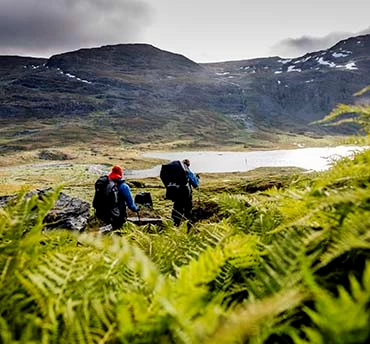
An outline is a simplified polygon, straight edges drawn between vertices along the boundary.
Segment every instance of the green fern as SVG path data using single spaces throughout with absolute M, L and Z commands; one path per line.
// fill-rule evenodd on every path
M 370 105 L 354 105 L 340 104 L 335 107 L 333 111 L 326 116 L 321 120 L 313 122 L 317 124 L 334 125 L 340 125 L 344 123 L 358 123 L 369 135 L 370 131 Z M 370 87 L 369 85 L 353 95 L 360 96 L 369 91 Z M 347 115 L 350 114 L 353 116 L 343 118 L 343 115 Z
M 338 162 L 328 171 L 293 180 L 289 188 L 279 190 L 272 188 L 261 193 L 232 195 L 224 194 L 213 198 L 220 206 L 218 219 L 195 224 L 188 233 L 186 224 L 176 228 L 168 221 L 163 228 L 138 227 L 128 222 L 120 231 L 104 236 L 97 233 L 74 234 L 66 231 L 42 232 L 42 221 L 59 192 L 47 194 L 43 199 L 20 199 L 0 212 L 0 338 L 3 343 L 30 342 L 55 343 L 254 343 L 337 343 L 335 333 L 341 333 L 342 343 L 365 343 L 368 338 L 369 305 L 370 248 L 369 215 L 370 153 L 366 151 Z M 344 325 L 345 318 L 336 314 L 342 309 L 359 319 Z M 238 184 L 239 193 L 244 189 Z
M 208 229 L 207 226 L 203 226 L 201 231 L 196 228 L 189 232 L 185 224 L 179 228 L 176 228 L 172 225 L 158 232 L 152 229 L 146 232 L 145 229 L 130 225 L 124 230 L 128 232 L 124 236 L 136 244 L 154 263 L 163 274 L 175 274 L 177 268 L 188 263 L 193 259 L 198 257 L 200 253 L 204 251 L 209 247 L 213 247 L 223 240 L 228 233 L 213 227 Z
M 337 295 L 331 294 L 318 286 L 316 282 L 306 274 L 306 279 L 309 285 L 315 301 L 313 308 L 305 307 L 305 311 L 311 320 L 314 326 L 302 328 L 306 338 L 304 340 L 297 332 L 292 330 L 295 343 L 300 344 L 316 343 L 321 344 L 331 343 L 346 344 L 355 344 L 368 343 L 370 339 L 370 330 L 369 326 L 370 318 L 370 314 L 368 306 L 370 301 L 370 261 L 368 261 L 363 272 L 361 284 L 354 276 L 349 276 L 350 287 L 348 291 L 339 285 Z

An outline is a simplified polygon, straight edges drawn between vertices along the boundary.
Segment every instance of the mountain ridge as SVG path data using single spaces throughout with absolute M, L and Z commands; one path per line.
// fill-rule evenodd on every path
M 361 97 L 356 99 L 353 94 L 370 84 L 370 34 L 344 39 L 328 49 L 309 53 L 299 57 L 286 59 L 277 56 L 225 62 L 197 63 L 180 54 L 165 51 L 148 44 L 127 44 L 109 45 L 96 48 L 85 48 L 52 56 L 48 59 L 16 56 L 0 56 L 0 117 L 2 125 L 8 127 L 17 122 L 29 122 L 50 119 L 63 123 L 70 121 L 76 123 L 80 131 L 102 129 L 111 135 L 118 135 L 121 143 L 136 143 L 190 138 L 199 145 L 204 141 L 224 143 L 248 142 L 261 131 L 279 131 L 289 133 L 313 132 L 320 135 L 328 133 L 348 133 L 356 131 L 353 127 L 330 129 L 309 124 L 327 115 L 338 103 L 351 103 L 361 101 Z M 12 138 L 8 135 L 9 140 L 21 146 L 28 139 L 41 139 L 37 135 Z M 89 141 L 88 132 L 82 138 Z M 56 125 L 55 135 L 60 131 Z

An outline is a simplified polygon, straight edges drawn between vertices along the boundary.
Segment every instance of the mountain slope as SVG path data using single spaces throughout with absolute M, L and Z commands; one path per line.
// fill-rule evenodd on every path
M 268 126 L 283 128 L 289 126 L 296 128 L 315 130 L 319 129 L 307 127 L 308 123 L 323 117 L 339 103 L 351 103 L 361 99 L 354 99 L 353 94 L 362 88 L 370 84 L 370 34 L 341 41 L 330 49 L 311 53 L 292 59 L 282 59 L 278 57 L 211 64 L 205 66 L 221 79 L 232 81 L 240 87 L 245 95 L 246 109 L 245 113 L 256 121 L 259 119 Z
M 310 53 L 296 59 L 284 59 L 276 57 L 208 64 L 198 64 L 181 55 L 167 52 L 146 44 L 122 44 L 90 49 L 83 49 L 53 56 L 49 59 L 39 59 L 22 57 L 0 56 L 0 120 L 5 137 L 16 146 L 26 147 L 29 141 L 45 141 L 62 135 L 63 142 L 92 141 L 97 136 L 118 137 L 120 142 L 135 143 L 189 139 L 199 143 L 224 143 L 243 141 L 247 143 L 251 135 L 257 135 L 260 130 L 277 130 L 296 133 L 311 131 L 323 134 L 330 129 L 308 125 L 311 121 L 323 118 L 337 103 L 352 103 L 362 99 L 355 99 L 352 94 L 370 84 L 370 34 L 344 40 L 327 50 Z M 335 128 L 335 132 L 353 130 L 349 127 L 345 129 Z

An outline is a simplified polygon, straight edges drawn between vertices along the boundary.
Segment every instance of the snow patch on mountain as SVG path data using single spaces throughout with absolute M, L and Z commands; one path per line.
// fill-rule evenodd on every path
M 335 52 L 333 53 L 332 54 L 332 55 L 334 58 L 347 57 L 350 55 L 347 53 L 340 52 L 340 53 Z
M 322 57 L 316 57 L 315 61 L 316 60 L 320 65 L 326 65 L 330 67 L 331 68 L 335 67 L 337 65 L 333 62 L 324 60 L 324 58 Z
M 298 68 L 295 68 L 295 66 L 291 65 L 289 66 L 288 67 L 287 72 L 302 72 L 302 69 Z
M 85 83 L 92 84 L 92 82 L 84 79 L 82 79 L 72 74 L 63 72 L 60 68 L 57 68 L 57 70 L 58 70 L 60 74 L 67 76 L 69 78 L 74 79 L 81 82 Z

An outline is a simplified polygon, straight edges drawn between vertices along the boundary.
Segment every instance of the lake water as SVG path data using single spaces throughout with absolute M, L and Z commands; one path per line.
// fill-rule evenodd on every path
M 260 167 L 298 167 L 309 170 L 320 171 L 328 169 L 332 162 L 342 157 L 351 155 L 356 151 L 360 151 L 368 147 L 348 146 L 338 146 L 336 147 L 326 147 L 304 148 L 285 150 L 259 151 L 247 152 L 222 152 L 208 151 L 190 152 L 186 151 L 180 152 L 153 152 L 144 154 L 145 157 L 158 158 L 170 161 L 177 160 L 189 159 L 191 163 L 191 169 L 195 172 L 205 172 L 209 173 L 226 172 L 241 172 L 251 170 Z M 137 178 L 154 177 L 159 176 L 160 168 L 160 164 L 151 169 L 143 170 L 125 170 L 126 177 L 133 178 Z

